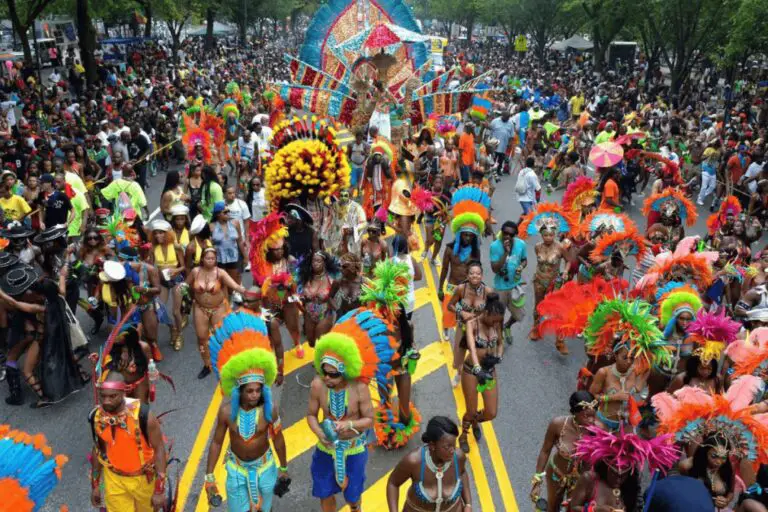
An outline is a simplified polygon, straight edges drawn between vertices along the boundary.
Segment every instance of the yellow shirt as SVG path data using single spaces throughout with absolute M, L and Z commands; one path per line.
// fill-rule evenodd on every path
M 7 219 L 15 221 L 21 221 L 26 215 L 32 211 L 31 208 L 24 198 L 18 195 L 12 195 L 8 198 L 0 198 L 0 206 L 4 212 Z
M 178 264 L 175 245 L 171 244 L 168 244 L 164 247 L 158 245 L 154 247 L 154 257 L 155 265 L 161 268 L 176 268 Z

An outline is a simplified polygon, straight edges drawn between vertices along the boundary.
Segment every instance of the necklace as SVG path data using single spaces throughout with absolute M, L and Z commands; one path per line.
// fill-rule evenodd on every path
M 631 369 L 628 370 L 623 374 L 619 372 L 615 364 L 612 367 L 612 373 L 619 379 L 622 393 L 625 389 L 625 384 L 628 377 L 630 375 Z
M 424 459 L 427 466 L 435 475 L 437 486 L 437 493 L 435 501 L 436 509 L 435 507 L 435 512 L 440 512 L 443 499 L 443 479 L 445 472 L 449 469 L 452 464 L 452 460 L 445 463 L 440 467 L 437 466 L 432 459 L 428 449 L 424 449 Z
M 238 432 L 243 440 L 247 441 L 254 437 L 259 420 L 259 407 L 255 407 L 247 412 L 244 409 L 240 408 L 238 412 L 237 424 L 238 426 Z

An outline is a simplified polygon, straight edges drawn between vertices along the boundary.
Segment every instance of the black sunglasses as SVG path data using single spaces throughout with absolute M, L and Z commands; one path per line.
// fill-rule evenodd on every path
M 88 236 L 87 235 L 86 240 L 99 240 L 100 237 L 98 236 Z
M 323 370 L 321 370 L 323 375 L 326 377 L 332 378 L 333 379 L 340 378 L 344 375 L 343 374 L 339 372 L 330 372 Z

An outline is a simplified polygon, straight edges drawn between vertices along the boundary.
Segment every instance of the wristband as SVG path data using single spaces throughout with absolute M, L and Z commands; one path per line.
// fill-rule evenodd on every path
M 281 466 L 278 468 L 280 472 L 285 473 L 286 473 L 288 469 L 287 466 Z
M 545 471 L 542 472 L 533 474 L 532 481 L 531 480 L 532 485 L 537 483 L 541 483 L 546 473 Z
M 91 484 L 91 488 L 94 489 L 98 488 L 100 486 L 101 474 L 102 473 L 94 472 L 91 475 L 90 480 Z
M 155 483 L 154 494 L 165 494 L 165 486 L 166 478 L 165 474 L 161 473 L 157 473 L 156 476 Z
M 215 483 L 216 481 L 214 473 L 209 473 L 205 475 L 204 480 L 205 483 Z

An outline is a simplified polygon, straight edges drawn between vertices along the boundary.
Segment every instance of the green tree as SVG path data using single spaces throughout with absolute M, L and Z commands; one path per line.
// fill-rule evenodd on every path
M 564 8 L 569 9 L 576 7 L 570 4 L 574 1 L 580 3 L 585 14 L 586 26 L 589 30 L 592 37 L 595 71 L 601 74 L 604 69 L 607 51 L 611 43 L 624 28 L 628 21 L 632 17 L 634 9 L 634 0 L 571 0 Z M 679 2 L 686 0 L 669 0 Z
M 15 33 L 18 37 L 23 49 L 24 55 L 24 59 L 28 64 L 32 64 L 32 53 L 28 34 L 34 23 L 52 4 L 55 0 L 27 0 L 20 2 L 16 0 L 6 0 L 7 9 L 7 13 Z
M 192 21 L 200 18 L 202 13 L 209 7 L 201 4 L 199 0 L 155 0 L 155 7 L 159 18 L 163 19 L 171 36 L 172 48 L 172 57 L 174 64 L 178 64 L 178 53 L 181 43 L 181 33 L 185 26 Z
M 730 28 L 722 53 L 725 65 L 734 65 L 742 62 L 752 55 L 764 52 L 768 45 L 768 0 L 742 0 L 738 8 L 731 19 Z
M 681 0 L 677 1 L 661 0 L 646 0 L 639 6 L 650 31 L 650 37 L 657 38 L 662 60 L 670 69 L 671 91 L 673 95 L 677 94 L 689 76 L 694 66 L 703 58 L 712 54 L 719 44 L 728 37 L 728 23 L 724 22 L 737 10 L 739 0 Z

